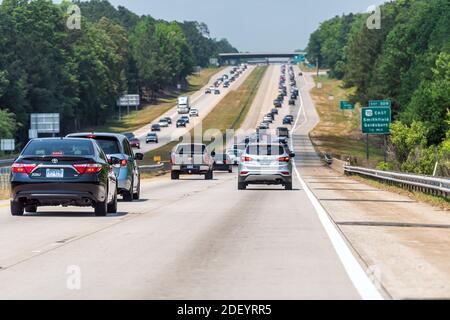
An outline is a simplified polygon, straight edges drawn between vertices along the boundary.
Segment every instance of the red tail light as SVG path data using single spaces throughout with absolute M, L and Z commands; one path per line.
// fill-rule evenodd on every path
M 241 171 L 240 174 L 242 175 L 246 175 L 250 172 L 246 171 Z
M 290 172 L 286 171 L 281 172 L 282 176 L 283 175 L 289 176 L 290 174 Z
M 100 164 L 74 164 L 73 166 L 79 174 L 83 174 L 96 173 L 100 172 L 102 168 L 102 165 Z
M 248 162 L 254 160 L 252 158 L 247 156 L 244 156 L 240 159 L 244 162 Z
M 290 157 L 281 157 L 277 159 L 279 160 L 277 161 L 282 162 L 289 162 L 290 161 Z
M 124 159 L 125 160 L 120 160 L 120 166 L 122 167 L 126 167 L 128 164 L 128 160 Z
M 23 173 L 30 174 L 37 166 L 37 164 L 28 164 L 18 163 L 14 163 L 12 166 L 12 172 L 17 173 Z

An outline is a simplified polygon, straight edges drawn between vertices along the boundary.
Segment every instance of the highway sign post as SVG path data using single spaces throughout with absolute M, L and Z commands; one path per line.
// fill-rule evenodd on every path
M 15 149 L 15 140 L 13 139 L 1 139 L 0 142 L 0 150 L 3 151 L 14 151 Z
M 386 100 L 379 100 L 375 101 L 369 101 L 369 107 L 365 107 L 361 109 L 361 125 L 362 133 L 366 135 L 366 154 L 367 162 L 369 159 L 369 135 L 371 134 L 384 135 L 384 151 L 385 163 L 387 159 L 387 137 L 390 133 L 390 127 L 392 116 L 391 112 L 390 101 Z
M 127 94 L 120 97 L 117 102 L 117 106 L 119 107 L 119 121 L 121 118 L 121 107 L 122 107 L 126 106 L 128 114 L 129 114 L 130 110 L 130 106 L 135 106 L 137 111 L 140 104 L 140 96 L 137 94 Z
M 30 115 L 30 130 L 36 130 L 37 134 L 41 133 L 48 134 L 52 134 L 53 137 L 55 134 L 60 133 L 60 113 L 34 113 Z
M 354 110 L 355 108 L 355 104 L 352 103 L 348 101 L 340 101 L 340 109 L 343 110 Z

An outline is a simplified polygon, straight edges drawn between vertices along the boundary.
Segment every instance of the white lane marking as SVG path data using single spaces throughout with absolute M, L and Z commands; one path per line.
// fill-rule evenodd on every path
M 319 219 L 327 234 L 348 276 L 361 297 L 363 300 L 383 300 L 382 296 L 354 256 L 339 232 L 331 218 L 301 176 L 296 166 L 295 161 L 293 161 L 295 173 L 307 196 L 311 203 L 314 207 Z M 299 95 L 301 104 L 298 112 L 296 121 L 294 125 L 293 132 L 297 129 L 297 123 L 302 109 L 305 116 L 305 122 L 307 122 L 306 114 L 304 110 L 304 106 L 300 91 Z M 293 142 L 291 138 L 291 148 L 293 151 Z

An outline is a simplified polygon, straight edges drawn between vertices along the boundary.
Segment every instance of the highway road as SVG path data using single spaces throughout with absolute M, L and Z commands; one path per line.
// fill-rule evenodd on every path
M 146 138 L 147 133 L 150 132 L 151 123 L 133 132 L 137 138 L 141 141 L 141 149 L 138 151 L 144 153 L 156 149 L 176 140 L 188 132 L 204 119 L 225 96 L 229 91 L 237 89 L 245 80 L 254 68 L 253 65 L 246 69 L 235 81 L 230 84 L 229 88 L 223 88 L 223 85 L 220 85 L 220 95 L 210 94 L 205 94 L 205 89 L 213 85 L 214 81 L 220 76 L 226 74 L 230 75 L 231 67 L 225 68 L 216 74 L 212 76 L 208 84 L 201 89 L 190 96 L 191 107 L 199 109 L 199 117 L 190 117 L 190 123 L 185 127 L 176 128 L 176 120 L 182 116 L 177 113 L 177 106 L 175 106 L 162 115 L 152 123 L 158 123 L 159 119 L 163 117 L 170 117 L 172 120 L 172 124 L 167 128 L 161 128 L 161 132 L 156 132 L 158 136 L 158 143 L 146 144 L 145 138 Z
M 167 175 L 142 182 L 141 200 L 131 203 L 119 202 L 119 213 L 103 217 L 94 217 L 91 209 L 75 208 L 40 208 L 38 214 L 28 214 L 22 217 L 12 217 L 6 204 L 0 205 L 0 299 L 256 299 L 380 299 L 384 294 L 376 289 L 336 228 L 299 173 L 299 169 L 306 166 L 321 166 L 307 135 L 319 119 L 307 93 L 312 83 L 299 77 L 301 96 L 296 106 L 284 106 L 273 127 L 277 126 L 283 114 L 293 114 L 296 119 L 293 131 L 292 147 L 298 156 L 295 161 L 294 191 L 286 191 L 281 187 L 251 186 L 245 191 L 237 191 L 237 173 L 214 173 L 215 180 L 207 181 L 200 177 L 183 177 L 178 181 L 171 181 Z M 273 94 L 266 94 L 278 86 L 279 66 L 270 66 L 243 127 L 252 129 L 262 114 L 272 108 Z M 209 106 L 209 98 L 205 98 L 204 106 Z

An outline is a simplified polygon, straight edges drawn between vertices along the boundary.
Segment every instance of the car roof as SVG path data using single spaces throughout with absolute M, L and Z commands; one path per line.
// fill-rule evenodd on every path
M 127 139 L 125 135 L 121 134 L 112 133 L 100 132 L 83 132 L 79 133 L 73 133 L 66 135 L 66 138 L 74 138 L 87 136 L 92 135 L 98 137 L 107 137 L 116 138 L 120 140 Z

